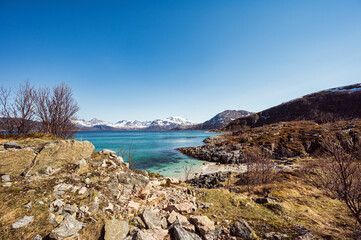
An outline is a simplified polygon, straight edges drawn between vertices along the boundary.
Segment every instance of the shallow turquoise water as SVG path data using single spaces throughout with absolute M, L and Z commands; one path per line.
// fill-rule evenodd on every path
M 204 162 L 202 161 L 191 158 L 177 151 L 176 148 L 202 145 L 205 138 L 216 135 L 215 133 L 209 133 L 201 131 L 78 131 L 76 138 L 79 140 L 87 140 L 93 143 L 96 152 L 102 149 L 110 149 L 117 152 L 123 146 L 128 147 L 131 143 L 135 153 L 134 157 L 137 170 L 138 169 L 142 169 L 162 174 L 163 176 L 180 177 L 184 176 L 184 171 L 183 167 L 185 164 L 192 165 L 194 170 Z

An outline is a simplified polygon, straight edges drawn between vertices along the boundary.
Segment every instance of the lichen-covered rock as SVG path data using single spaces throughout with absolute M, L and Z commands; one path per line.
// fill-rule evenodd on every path
M 51 166 L 53 169 L 58 168 L 65 164 L 70 163 L 75 163 L 82 159 L 86 159 L 90 158 L 90 157 L 93 152 L 95 148 L 90 142 L 86 141 L 82 141 L 82 142 L 74 140 L 64 140 L 60 141 L 55 141 L 47 144 L 39 153 L 36 158 L 35 165 L 31 169 L 29 174 L 33 174 L 44 168 L 46 166 Z
M 212 221 L 206 216 L 192 216 L 191 215 L 190 220 L 196 227 L 199 232 L 203 235 L 205 235 L 207 232 L 215 230 L 215 226 L 213 221 Z
M 52 238 L 57 240 L 61 240 L 67 238 L 73 238 L 78 236 L 78 232 L 85 226 L 85 224 L 78 221 L 71 215 L 67 215 L 64 219 L 56 228 L 51 231 L 50 236 Z
M 22 228 L 23 227 L 34 221 L 34 216 L 24 216 L 24 217 L 20 219 L 11 225 L 11 228 L 14 229 Z
M 231 235 L 243 238 L 244 239 L 253 239 L 257 237 L 252 229 L 245 220 L 241 220 L 235 222 L 230 230 L 231 230 Z
M 128 235 L 129 231 L 129 225 L 127 221 L 120 220 L 116 219 L 111 219 L 113 220 L 107 220 L 104 227 L 105 229 L 105 233 L 104 240 L 123 240 Z
M 13 149 L 2 151 L 0 151 L 0 174 L 19 175 L 24 172 L 26 168 L 30 166 L 36 155 L 35 154 L 33 150 L 29 148 L 24 148 L 22 149 Z

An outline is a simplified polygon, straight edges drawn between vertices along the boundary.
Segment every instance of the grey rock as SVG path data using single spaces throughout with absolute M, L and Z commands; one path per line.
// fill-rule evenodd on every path
M 27 208 L 31 208 L 32 204 L 30 200 L 24 207 Z
M 58 199 L 54 201 L 50 204 L 49 210 L 51 211 L 55 211 L 55 212 L 59 211 L 60 208 L 64 206 L 64 202 L 62 200 Z
M 309 232 L 308 233 L 301 235 L 297 237 L 296 236 L 296 240 L 311 240 L 315 239 L 313 235 Z
M 11 228 L 14 229 L 22 228 L 23 227 L 34 221 L 34 216 L 24 216 L 24 217 L 20 219 L 11 225 Z
M 105 228 L 104 226 L 105 232 L 104 240 L 123 240 L 128 235 L 129 231 L 129 225 L 127 221 L 120 220 L 116 219 L 111 219 L 113 220 L 107 220 L 105 223 Z
M 118 182 L 122 184 L 131 189 L 135 189 L 144 188 L 149 184 L 149 179 L 146 177 L 142 175 L 138 174 L 134 174 L 130 172 L 125 173 L 124 171 L 123 173 L 119 173 L 117 176 Z
M 99 153 L 103 155 L 104 154 L 105 155 L 116 156 L 116 152 L 108 149 L 102 149 Z
M 133 235 L 132 240 L 152 240 L 142 231 L 140 230 L 138 231 Z
M 201 238 L 197 235 L 194 233 L 189 232 L 184 229 L 180 224 L 178 220 L 176 220 L 171 226 L 169 230 L 171 235 L 171 239 L 174 240 L 201 240 Z
M 231 230 L 231 235 L 243 238 L 244 239 L 251 239 L 251 234 L 253 233 L 254 235 L 254 231 L 252 229 L 245 220 L 241 220 L 235 222 L 230 230 Z
M 85 225 L 85 224 L 78 221 L 71 215 L 67 215 L 61 223 L 55 228 L 51 231 L 50 236 L 52 238 L 59 240 L 70 237 L 77 237 L 78 235 L 78 231 L 80 231 Z
M 8 175 L 3 175 L 1 176 L 2 182 L 10 182 L 10 176 Z
M 71 214 L 78 212 L 78 208 L 77 208 L 76 204 L 70 205 L 71 204 L 66 204 L 63 209 L 64 212 L 67 212 Z
M 40 205 L 44 205 L 44 202 L 40 200 L 38 200 L 34 203 Z
M 12 185 L 12 183 L 11 182 L 7 182 L 1 185 L 4 187 L 11 187 Z
M 10 142 L 4 143 L 4 148 L 7 149 L 22 149 L 23 147 L 23 146 L 12 141 Z
M 51 175 L 53 172 L 53 171 L 52 167 L 48 166 L 45 167 L 38 171 L 39 174 L 47 175 Z
M 42 240 L 43 239 L 40 235 L 36 235 L 33 239 L 34 240 Z
M 154 229 L 152 228 L 162 227 L 162 218 L 161 218 L 158 216 L 152 211 L 148 209 L 145 209 L 143 213 L 141 215 L 142 220 L 143 220 L 146 225 L 148 229 Z

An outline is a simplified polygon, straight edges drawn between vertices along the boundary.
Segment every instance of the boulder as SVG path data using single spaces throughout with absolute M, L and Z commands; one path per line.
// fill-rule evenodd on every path
M 192 216 L 191 215 L 190 220 L 195 226 L 199 232 L 203 235 L 205 235 L 207 232 L 215 230 L 215 226 L 213 221 L 212 221 L 206 216 Z
M 20 219 L 11 225 L 12 230 L 13 229 L 16 229 L 21 228 L 28 225 L 30 223 L 34 221 L 34 216 L 24 216 L 24 217 Z
M 235 222 L 230 230 L 231 231 L 231 235 L 243 238 L 244 239 L 253 239 L 257 237 L 252 229 L 245 220 L 240 220 Z
M 46 175 L 50 175 L 54 172 L 53 171 L 52 167 L 49 166 L 45 166 L 45 167 L 37 172 L 40 174 Z
M 12 141 L 10 142 L 4 143 L 4 148 L 7 149 L 22 149 L 23 147 L 23 146 Z
M 54 168 L 52 169 L 58 168 L 65 164 L 70 163 L 75 163 L 80 160 L 85 159 L 89 159 L 95 148 L 90 142 L 86 141 L 81 141 L 83 142 L 78 141 L 71 139 L 73 140 L 68 140 L 56 141 L 46 144 L 36 157 L 34 166 L 30 169 L 30 174 L 33 174 L 37 172 L 47 166 Z
M 146 236 L 148 236 L 148 239 L 161 240 L 165 239 L 165 238 L 168 234 L 168 230 L 163 229 L 159 228 L 156 228 L 152 229 L 144 230 Z
M 169 230 L 171 235 L 171 239 L 174 240 L 201 240 L 201 238 L 197 235 L 194 233 L 186 231 L 180 224 L 178 220 L 171 225 L 171 226 Z
M 35 154 L 33 150 L 29 148 L 24 148 L 22 149 L 13 149 L 2 151 L 0 151 L 0 174 L 19 175 L 24 172 L 26 168 L 30 166 L 36 155 Z
M 146 225 L 148 229 L 159 228 L 163 227 L 164 229 L 166 226 L 166 221 L 164 225 L 164 223 L 163 219 L 155 214 L 154 212 L 148 209 L 145 209 L 143 213 L 141 215 L 142 220 L 143 220 Z
M 10 182 L 11 180 L 9 175 L 2 175 L 1 178 L 2 182 Z
M 104 230 L 105 228 L 105 233 L 104 240 L 123 240 L 128 235 L 129 231 L 129 225 L 127 221 L 120 220 L 116 219 L 111 219 L 113 220 L 107 220 L 105 223 Z
M 155 239 L 151 239 L 148 235 L 143 232 L 143 231 L 140 230 L 138 231 L 133 235 L 132 240 L 153 240 Z
M 85 224 L 78 221 L 71 215 L 66 215 L 64 219 L 57 227 L 52 230 L 49 236 L 54 239 L 57 240 L 61 240 L 67 238 L 74 238 L 78 236 L 78 232 L 85 226 Z
M 39 234 L 37 235 L 32 239 L 35 240 L 42 240 L 43 239 Z
M 167 219 L 169 224 L 173 224 L 174 222 L 178 220 L 182 227 L 189 231 L 194 232 L 195 232 L 195 226 L 190 223 L 189 223 L 188 219 L 184 216 L 174 211 L 173 210 L 169 216 L 168 215 L 168 219 Z

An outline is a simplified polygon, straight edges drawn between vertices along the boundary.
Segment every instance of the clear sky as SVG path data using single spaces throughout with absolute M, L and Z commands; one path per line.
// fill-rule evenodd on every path
M 334 0 L 266 0 L 260 1 L 252 0 L 122 0 L 114 1 L 70 0 L 52 1 L 22 0 L 0 0 L 0 84 L 12 88 L 28 78 L 35 86 L 52 86 L 63 81 L 71 86 L 81 109 L 78 116 L 87 119 L 95 117 L 112 122 L 124 119 L 150 120 L 172 116 L 182 116 L 197 122 L 201 122 L 226 109 L 242 109 L 252 111 L 259 111 L 318 90 L 361 82 L 361 1 Z

